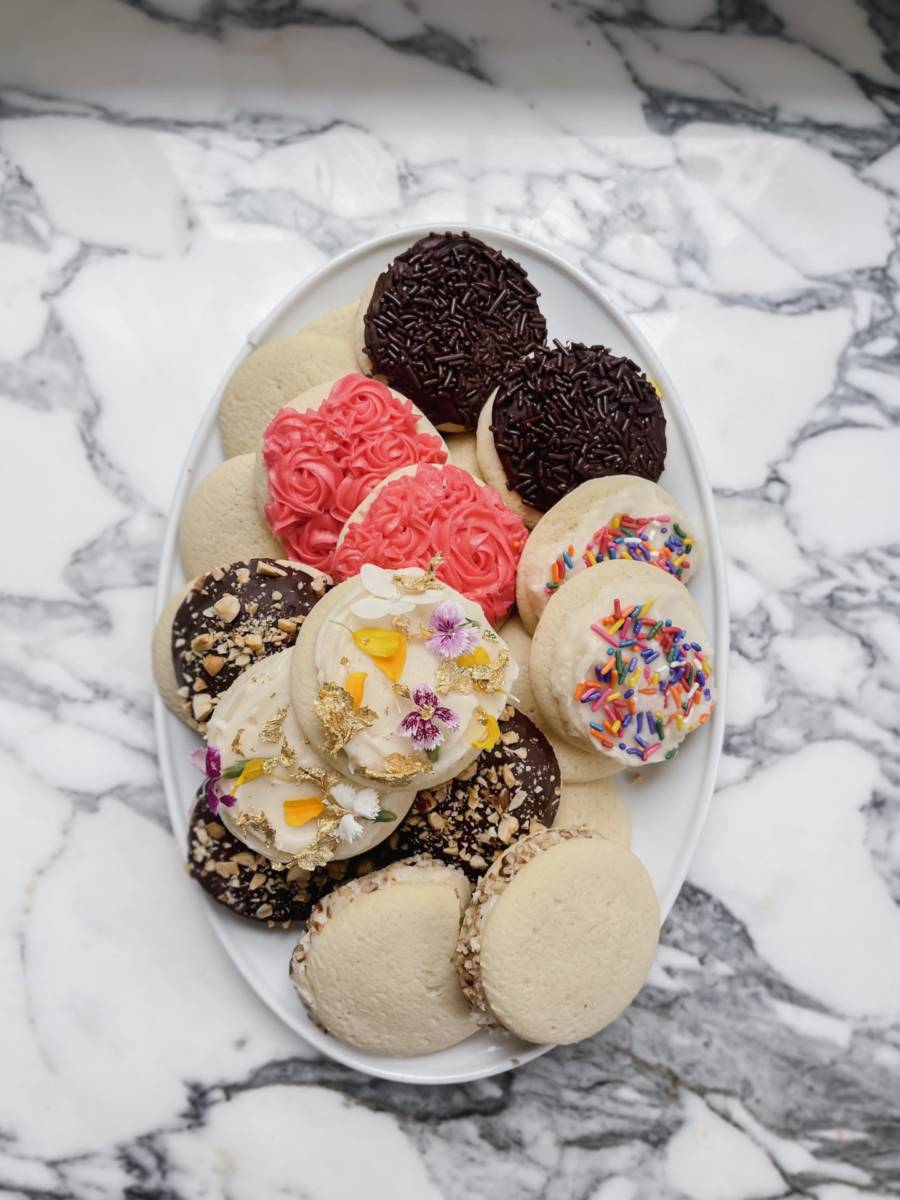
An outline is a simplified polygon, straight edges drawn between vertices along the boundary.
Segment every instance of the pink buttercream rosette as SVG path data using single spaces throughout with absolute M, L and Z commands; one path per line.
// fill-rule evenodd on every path
M 398 468 L 421 463 L 444 463 L 447 457 L 445 445 L 438 436 L 418 431 L 420 416 L 409 401 L 397 398 L 384 384 L 359 374 L 351 374 L 337 381 L 319 408 L 302 412 L 292 408 L 281 408 L 263 434 L 263 461 L 267 470 L 269 499 L 264 512 L 274 535 L 281 541 L 289 557 L 330 573 L 336 541 L 346 519 L 379 482 Z
M 444 560 L 437 569 L 437 578 L 480 605 L 492 625 L 506 618 L 514 603 L 517 565 L 528 534 L 522 520 L 510 511 L 493 488 L 478 483 L 469 472 L 451 465 L 439 467 L 424 465 L 414 473 L 391 481 L 381 488 L 361 520 L 349 525 L 332 561 L 332 573 L 337 581 L 356 575 L 365 562 L 385 568 L 425 567 L 436 552 L 440 552 Z

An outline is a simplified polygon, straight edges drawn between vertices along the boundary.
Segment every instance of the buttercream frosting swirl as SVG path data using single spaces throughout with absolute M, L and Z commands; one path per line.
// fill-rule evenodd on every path
M 458 467 L 423 465 L 412 473 L 384 483 L 361 518 L 348 526 L 333 559 L 332 570 L 338 580 L 356 575 L 365 562 L 391 569 L 409 565 L 425 567 L 436 552 L 443 556 L 436 577 L 479 605 L 492 625 L 506 618 L 515 600 L 516 569 L 528 533 L 520 518 L 508 509 L 493 489 L 476 481 L 470 473 Z
M 337 381 L 319 408 L 302 412 L 288 406 L 278 411 L 263 435 L 263 460 L 267 473 L 269 498 L 264 511 L 270 526 L 291 557 L 328 572 L 339 533 L 346 519 L 379 482 L 398 468 L 419 463 L 444 463 L 448 454 L 440 437 L 419 431 L 420 417 L 410 402 L 395 395 L 383 384 L 360 374 L 351 374 Z

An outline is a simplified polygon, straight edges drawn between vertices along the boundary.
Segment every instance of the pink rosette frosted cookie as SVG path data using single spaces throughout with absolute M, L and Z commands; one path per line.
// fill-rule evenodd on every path
M 355 576 L 365 562 L 386 568 L 425 567 L 437 552 L 444 558 L 437 571 L 437 578 L 479 604 L 492 625 L 504 620 L 514 603 L 517 565 L 528 533 L 520 518 L 509 511 L 493 488 L 478 483 L 469 472 L 454 466 L 421 465 L 399 477 L 382 483 L 345 527 L 332 561 L 332 574 L 340 580 Z
M 289 555 L 329 573 L 337 538 L 346 520 L 378 483 L 399 468 L 420 463 L 445 463 L 447 448 L 428 423 L 410 403 L 379 382 L 357 373 L 338 379 L 319 408 L 303 411 L 288 406 L 278 411 L 263 435 L 262 459 L 268 489 L 264 509 L 268 524 Z

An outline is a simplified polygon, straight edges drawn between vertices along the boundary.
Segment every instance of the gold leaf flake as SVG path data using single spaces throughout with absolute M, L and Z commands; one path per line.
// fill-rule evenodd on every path
M 395 694 L 409 700 L 411 696 L 409 687 L 405 684 L 399 681 L 392 684 L 392 689 Z
M 393 581 L 401 593 L 412 594 L 421 594 L 433 588 L 440 588 L 444 586 L 436 577 L 436 570 L 444 560 L 442 554 L 436 553 L 429 561 L 426 569 L 420 574 L 414 575 L 398 572 L 393 575 Z
M 296 753 L 287 741 L 283 737 L 279 755 L 279 761 L 281 765 L 287 768 L 291 768 L 296 762 Z
M 493 629 L 485 628 L 482 632 L 482 636 L 484 640 L 496 642 L 499 641 L 499 636 Z
M 504 690 L 504 679 L 509 661 L 509 654 L 505 651 L 501 651 L 495 664 L 481 664 L 462 667 L 456 662 L 451 660 L 442 661 L 437 667 L 435 677 L 435 688 L 438 694 L 442 696 L 452 692 L 458 692 L 462 694 L 483 693 L 496 693 Z
M 288 706 L 286 705 L 277 710 L 276 715 L 265 723 L 262 727 L 259 733 L 259 740 L 264 743 L 275 742 L 281 738 L 285 719 L 288 712 Z
M 314 712 L 324 728 L 326 749 L 332 754 L 340 751 L 356 733 L 371 726 L 377 718 L 377 713 L 369 707 L 362 706 L 358 709 L 354 708 L 353 697 L 342 687 L 334 683 L 326 683 L 321 687 L 314 704 Z
M 293 857 L 292 865 L 304 871 L 312 871 L 329 863 L 332 859 L 339 842 L 336 832 L 326 837 L 317 836 L 316 840 Z
M 406 616 L 394 616 L 392 620 L 392 624 L 394 628 L 403 632 L 409 640 L 423 641 L 428 639 L 433 636 L 433 632 L 425 625 L 421 623 L 414 629 L 410 618 Z
M 241 759 L 245 757 L 244 752 L 241 746 L 241 739 L 242 735 L 245 731 L 245 727 L 241 727 L 237 731 L 231 743 L 231 751 Z
M 267 847 L 272 847 L 275 842 L 275 831 L 269 820 L 263 812 L 243 811 L 236 816 L 236 823 L 239 829 L 245 828 L 259 837 Z
M 395 752 L 388 755 L 383 759 L 383 770 L 379 772 L 366 767 L 365 773 L 368 778 L 399 784 L 408 782 L 418 775 L 431 773 L 432 765 L 428 759 L 418 753 L 404 754 Z
M 335 783 L 339 781 L 339 777 L 324 769 L 310 766 L 300 766 L 295 767 L 291 775 L 292 782 L 298 783 L 311 782 L 316 784 L 321 790 L 327 794 Z

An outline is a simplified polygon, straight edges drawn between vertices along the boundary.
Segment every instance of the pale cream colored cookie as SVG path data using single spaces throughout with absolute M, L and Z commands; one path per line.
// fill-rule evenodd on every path
M 224 452 L 228 457 L 257 451 L 263 432 L 279 408 L 290 402 L 294 397 L 317 383 L 357 371 L 358 365 L 349 342 L 342 338 L 302 331 L 295 334 L 266 343 L 252 352 L 237 369 L 227 384 L 220 406 L 219 423 Z
M 477 460 L 483 479 L 499 493 L 503 501 L 510 510 L 520 516 L 527 527 L 533 528 L 541 518 L 541 512 L 524 502 L 516 491 L 509 487 L 504 470 L 496 451 L 490 426 L 492 417 L 494 395 L 492 394 L 482 409 L 479 418 L 476 433 L 476 444 Z
M 360 574 L 336 586 L 314 608 L 302 626 L 292 664 L 291 700 L 303 733 L 337 769 L 353 779 L 386 788 L 432 787 L 453 778 L 476 758 L 488 737 L 499 735 L 496 723 L 514 686 L 517 669 L 502 639 L 492 630 L 478 605 L 438 582 L 424 590 L 425 573 L 415 567 L 394 573 L 366 564 Z M 449 605 L 472 653 L 480 646 L 484 662 L 461 665 L 439 655 L 429 644 L 428 623 L 439 606 L 446 616 Z M 391 583 L 399 577 L 417 590 Z M 415 715 L 431 725 L 424 729 Z M 380 599 L 393 590 L 396 598 Z M 426 699 L 416 701 L 423 688 Z
M 521 840 L 496 861 L 479 882 L 464 918 L 456 958 L 463 988 L 485 1025 L 500 1024 L 527 1041 L 538 1043 L 573 1043 L 595 1034 L 612 1022 L 634 999 L 649 974 L 658 941 L 660 914 L 653 886 L 641 862 L 626 848 L 594 832 L 554 829 Z
M 377 276 L 375 276 L 364 290 L 357 305 L 353 325 L 353 348 L 359 369 L 368 374 L 374 374 L 375 370 L 374 365 L 365 350 L 365 334 L 364 319 L 374 291 Z
M 560 802 L 554 824 L 556 828 L 583 828 L 594 831 L 627 848 L 630 844 L 630 821 L 627 808 L 616 781 L 611 778 L 582 783 L 563 783 Z
M 350 343 L 354 335 L 354 321 L 358 302 L 354 301 L 348 304 L 334 308 L 308 324 L 300 332 L 321 334 L 343 339 Z
M 529 664 L 532 690 L 544 724 L 600 757 L 638 768 L 672 759 L 686 736 L 707 722 L 716 699 L 712 648 L 696 603 L 684 585 L 664 571 L 646 564 L 608 560 L 575 575 L 544 610 L 532 641 Z M 630 621 L 639 616 L 639 631 L 635 633 Z M 622 616 L 616 620 L 616 603 Z
M 172 623 L 180 605 L 190 592 L 192 584 L 186 584 L 171 597 L 161 612 L 154 628 L 151 646 L 151 658 L 153 675 L 158 690 L 166 706 L 188 726 L 197 729 L 197 724 L 193 718 L 188 704 L 178 691 L 180 685 L 176 678 L 172 656 Z
M 242 561 L 255 557 L 285 558 L 281 544 L 274 538 L 259 512 L 253 492 L 254 454 L 245 454 L 226 460 L 206 475 L 189 496 L 182 510 L 179 534 L 179 549 L 185 573 L 189 578 L 194 578 L 208 568 L 210 563 L 228 563 Z
M 291 980 L 312 1018 L 328 1033 L 370 1053 L 408 1056 L 435 1052 L 454 1045 L 475 1032 L 477 1024 L 454 969 L 453 956 L 462 915 L 471 890 L 462 871 L 426 858 L 414 858 L 395 864 L 341 886 L 316 905 L 291 959 Z
M 450 460 L 453 464 L 468 471 L 481 482 L 485 481 L 478 462 L 477 453 L 477 441 L 475 433 L 471 432 L 445 434 Z
M 519 668 L 519 673 L 513 687 L 514 701 L 517 707 L 539 726 L 550 741 L 558 760 L 563 782 L 573 784 L 591 782 L 619 772 L 622 768 L 619 764 L 573 745 L 566 739 L 547 725 L 536 705 L 530 681 L 529 659 L 531 644 L 531 639 L 518 616 L 514 615 L 503 624 L 503 637 Z
M 531 533 L 520 561 L 517 579 L 517 606 L 526 628 L 532 633 L 545 606 L 574 575 L 588 567 L 589 557 L 602 558 L 596 533 L 614 522 L 620 529 L 606 556 L 623 561 L 638 560 L 646 554 L 655 565 L 669 563 L 672 571 L 682 570 L 681 581 L 688 584 L 702 559 L 703 549 L 695 534 L 695 527 L 678 503 L 660 486 L 637 476 L 617 475 L 585 481 L 546 512 Z M 622 516 L 643 520 L 639 529 L 621 525 Z M 682 547 L 691 547 L 685 554 Z

